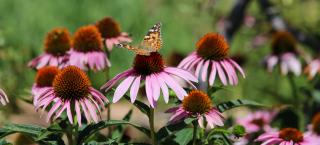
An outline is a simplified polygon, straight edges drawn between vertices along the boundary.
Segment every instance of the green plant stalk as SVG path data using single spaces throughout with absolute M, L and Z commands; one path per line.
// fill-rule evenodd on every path
M 191 144 L 196 145 L 197 135 L 198 125 L 196 121 L 191 122 L 193 123 L 193 128 L 194 126 L 193 131 L 193 143 Z
M 157 145 L 157 142 L 155 134 L 154 123 L 154 110 L 150 105 L 150 113 L 148 117 L 149 118 L 149 122 L 151 134 L 152 145 Z
M 298 95 L 297 88 L 296 84 L 294 80 L 294 76 L 291 74 L 288 75 L 288 76 L 290 87 L 291 87 L 292 95 L 294 99 L 294 103 L 295 107 L 298 107 L 296 108 L 301 109 L 301 104 L 300 106 L 301 102 L 300 104 L 300 99 Z

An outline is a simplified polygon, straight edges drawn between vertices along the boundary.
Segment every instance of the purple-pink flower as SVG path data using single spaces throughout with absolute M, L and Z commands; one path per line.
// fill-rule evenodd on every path
M 316 145 L 315 142 L 312 142 L 312 138 L 310 138 L 310 136 L 304 134 L 298 130 L 294 128 L 284 128 L 279 131 L 273 132 L 268 132 L 264 133 L 258 137 L 255 141 L 257 142 L 261 142 L 262 144 L 263 145 L 276 145 L 274 144 L 281 145 Z
M 267 68 L 269 72 L 273 71 L 274 67 L 278 64 L 280 65 L 281 74 L 286 75 L 290 72 L 297 76 L 301 74 L 301 70 L 302 68 L 301 63 L 298 58 L 296 47 L 296 41 L 294 37 L 288 32 L 284 31 L 279 31 L 274 34 L 272 41 L 272 54 L 268 55 L 265 59 L 265 62 L 267 66 Z
M 2 105 L 7 105 L 5 104 L 9 103 L 9 100 L 5 92 L 1 89 L 0 90 L 0 101 Z
M 196 47 L 197 49 L 188 56 L 179 64 L 178 68 L 186 69 L 193 72 L 196 76 L 203 81 L 208 81 L 210 86 L 213 85 L 217 75 L 218 75 L 223 85 L 228 85 L 228 80 L 230 85 L 238 85 L 238 79 L 236 69 L 241 73 L 244 78 L 245 76 L 244 72 L 242 69 L 236 62 L 228 57 L 229 47 L 223 36 L 218 34 L 213 33 L 209 33 L 205 35 L 197 42 Z
M 103 50 L 103 46 L 102 39 L 101 35 L 96 27 L 92 25 L 88 25 L 90 26 L 84 26 L 78 29 L 75 34 L 73 44 L 73 48 L 69 51 L 70 56 L 70 60 L 68 64 L 76 66 L 82 69 L 82 70 L 86 70 L 91 69 L 89 70 L 99 71 L 111 66 L 111 64 L 107 56 Z
M 246 132 L 250 134 L 251 133 L 257 133 L 255 132 L 262 131 L 267 132 L 272 130 L 271 123 L 273 118 L 275 114 L 274 112 L 267 111 L 261 110 L 260 111 L 256 111 L 252 113 L 249 114 L 245 117 L 238 118 L 236 122 L 241 125 L 242 125 L 246 128 Z
M 170 123 L 176 123 L 180 121 L 182 121 L 186 118 L 190 118 L 192 117 L 197 118 L 199 126 L 203 128 L 207 128 L 204 125 L 204 121 L 206 121 L 210 128 L 214 128 L 216 126 L 222 126 L 224 125 L 223 121 L 224 119 L 222 115 L 216 108 L 212 106 L 212 103 L 210 97 L 205 93 L 201 91 L 197 90 L 192 90 L 182 101 L 182 105 L 178 107 L 173 107 L 166 111 L 168 113 L 173 113 L 169 120 Z
M 308 130 L 305 134 L 311 137 L 309 138 L 312 138 L 313 142 L 315 142 L 320 143 L 320 112 L 316 113 L 312 119 L 312 121 L 310 125 L 308 126 Z
M 105 84 L 100 88 L 106 91 L 110 90 L 117 82 L 123 80 L 118 86 L 115 90 L 113 98 L 113 102 L 119 101 L 124 94 L 130 89 L 130 94 L 131 102 L 134 102 L 136 100 L 140 86 L 144 81 L 146 95 L 148 100 L 153 109 L 156 105 L 156 101 L 159 99 L 161 91 L 165 101 L 167 104 L 169 100 L 169 87 L 177 94 L 178 99 L 182 100 L 187 94 L 185 90 L 181 87 L 176 79 L 177 76 L 192 85 L 191 81 L 193 82 L 197 82 L 197 79 L 191 74 L 185 70 L 173 67 L 168 67 L 164 65 L 163 59 L 161 55 L 157 52 L 153 52 L 149 55 L 136 55 L 133 67 L 119 74 Z
M 34 105 L 36 105 L 38 100 L 38 97 L 47 89 L 53 86 L 52 85 L 52 84 L 55 77 L 59 72 L 59 69 L 57 67 L 51 66 L 46 66 L 48 67 L 44 67 L 38 70 L 35 80 L 35 82 L 32 87 L 31 93 L 33 97 L 33 101 Z
M 67 63 L 69 59 L 67 52 L 70 49 L 71 45 L 71 40 L 70 35 L 67 29 L 63 28 L 56 28 L 48 32 L 48 33 L 45 39 L 45 52 L 39 56 L 35 58 L 28 63 L 28 66 L 32 68 L 39 69 L 46 66 L 56 66 L 60 68 L 64 67 Z
M 120 43 L 129 42 L 133 41 L 132 40 L 126 32 L 121 32 L 121 30 L 120 26 L 115 20 L 110 17 L 106 17 L 96 23 L 96 26 L 99 30 L 105 42 L 106 48 L 107 46 L 108 51 L 111 51 L 114 46 Z
M 51 120 L 55 120 L 56 118 L 60 117 L 63 112 L 66 111 L 69 122 L 73 125 L 75 116 L 77 120 L 78 125 L 81 126 L 82 122 L 82 111 L 86 119 L 89 123 L 93 120 L 96 124 L 101 117 L 101 109 L 104 109 L 105 103 L 109 103 L 108 102 L 107 98 L 101 93 L 92 87 L 89 79 L 85 73 L 75 66 L 67 66 L 58 73 L 55 77 L 53 81 L 52 87 L 48 87 L 38 98 L 37 102 L 35 106 L 36 110 L 40 109 L 45 110 L 46 108 L 50 108 L 47 117 L 47 121 Z

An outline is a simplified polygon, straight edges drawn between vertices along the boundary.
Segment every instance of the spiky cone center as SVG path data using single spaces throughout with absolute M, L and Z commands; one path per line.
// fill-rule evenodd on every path
M 45 48 L 45 52 L 51 54 L 55 56 L 58 56 L 65 55 L 68 50 L 70 49 L 71 45 L 71 39 L 70 34 L 66 28 L 56 28 L 47 33 L 44 44 Z
M 57 67 L 51 66 L 46 66 L 48 67 L 44 67 L 38 70 L 35 80 L 36 83 L 38 87 L 51 87 L 54 79 L 57 74 L 59 73 L 59 69 Z
M 163 71 L 164 67 L 164 61 L 161 55 L 157 52 L 152 52 L 149 56 L 141 55 L 136 55 L 136 58 L 135 56 L 133 67 L 136 72 L 141 75 L 150 75 L 150 74 L 159 72 Z
M 287 141 L 295 141 L 293 142 L 298 143 L 302 141 L 303 141 L 303 133 L 298 130 L 294 128 L 285 128 L 281 130 L 280 129 L 279 137 Z
M 120 26 L 115 20 L 110 17 L 106 17 L 96 23 L 96 26 L 100 32 L 103 38 L 108 39 L 108 38 L 112 38 L 120 36 L 121 32 Z
M 76 51 L 83 52 L 102 51 L 103 45 L 102 38 L 100 33 L 98 29 L 94 25 L 90 25 L 88 26 L 84 26 L 79 28 L 75 33 L 74 39 L 73 42 L 73 47 Z
M 267 123 L 261 118 L 257 118 L 259 119 L 254 119 L 249 123 L 254 124 L 260 127 L 262 127 Z
M 90 81 L 88 77 L 82 70 L 77 67 L 73 66 L 68 66 L 61 70 L 55 78 L 53 82 L 53 88 L 56 95 L 57 96 L 63 100 L 80 100 L 85 97 L 89 96 L 89 89 L 91 85 Z
M 197 90 L 193 90 L 186 96 L 182 102 L 182 105 L 184 109 L 185 110 L 189 112 L 190 112 L 195 115 L 198 114 L 204 114 L 210 111 L 212 107 L 212 103 L 210 97 L 205 93 L 201 91 Z
M 225 39 L 222 35 L 214 33 L 209 33 L 205 35 L 197 42 L 196 47 L 196 51 L 198 55 L 205 59 L 218 60 L 219 60 L 223 59 L 227 57 L 229 52 L 229 47 Z
M 312 122 L 312 128 L 313 132 L 317 134 L 318 135 L 320 135 L 320 112 L 318 113 L 313 117 Z
M 280 55 L 285 53 L 290 52 L 296 53 L 296 40 L 292 35 L 292 34 L 286 31 L 278 31 L 277 33 L 276 31 L 272 38 L 272 44 L 271 42 L 272 48 L 272 53 L 276 55 Z

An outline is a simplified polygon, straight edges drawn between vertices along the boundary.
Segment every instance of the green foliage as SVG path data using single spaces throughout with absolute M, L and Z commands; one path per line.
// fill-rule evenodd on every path
M 216 104 L 216 108 L 221 112 L 224 112 L 233 108 L 243 106 L 258 106 L 260 107 L 265 106 L 261 104 L 253 101 L 246 100 L 240 99 L 235 99 L 237 100 L 228 101 L 221 103 L 220 102 L 217 106 Z

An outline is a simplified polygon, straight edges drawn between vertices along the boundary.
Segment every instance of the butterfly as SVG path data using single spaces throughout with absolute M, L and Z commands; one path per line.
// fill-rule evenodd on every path
M 137 46 L 132 46 L 128 44 L 119 44 L 116 46 L 121 47 L 126 48 L 126 49 L 134 51 L 136 54 L 141 55 L 149 56 L 151 52 L 156 52 L 160 49 L 162 45 L 161 30 L 161 23 L 157 23 L 150 29 L 149 30 L 145 36 L 142 42 Z

